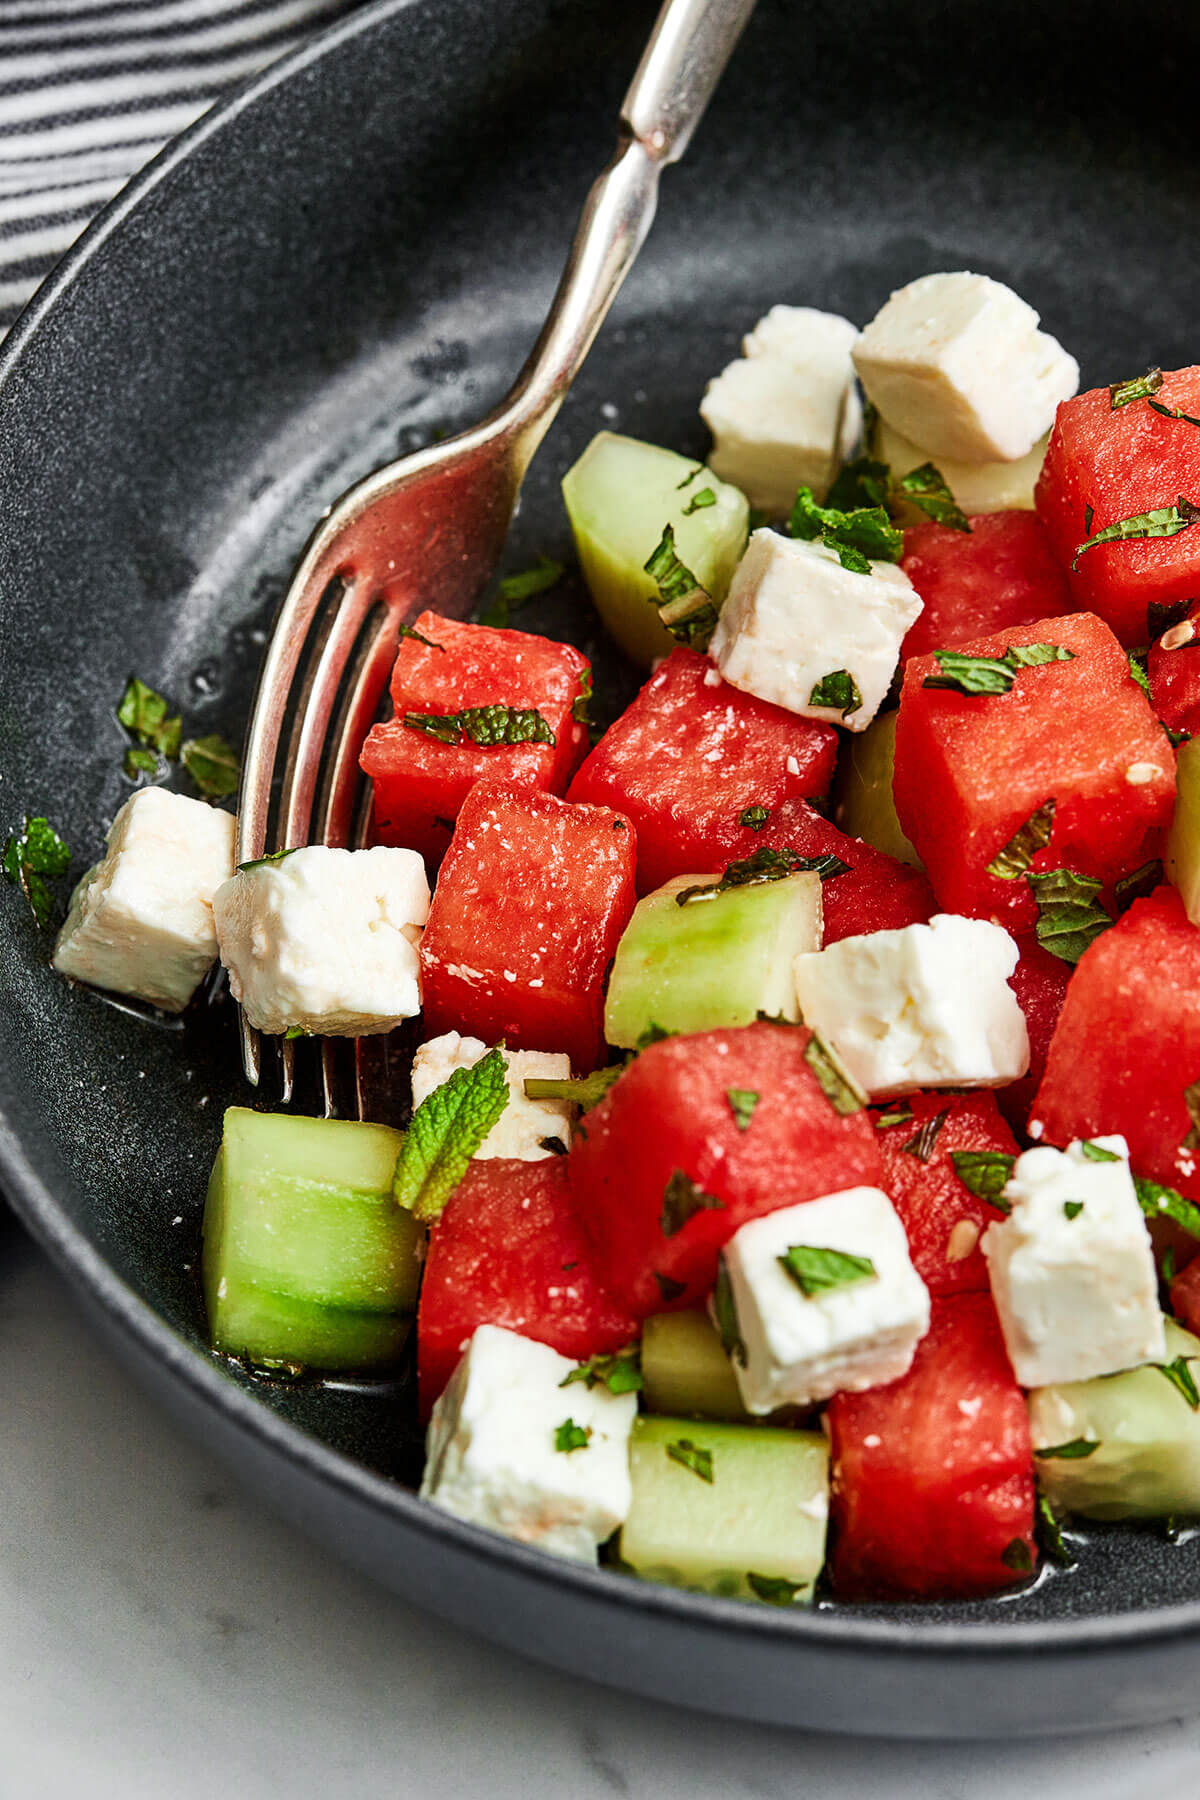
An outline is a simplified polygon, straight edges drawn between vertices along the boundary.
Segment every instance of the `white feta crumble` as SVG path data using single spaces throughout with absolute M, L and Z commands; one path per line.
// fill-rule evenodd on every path
M 119 810 L 108 833 L 105 857 L 77 885 L 53 955 L 54 968 L 67 977 L 148 1001 L 170 1012 L 181 1012 L 217 956 L 217 939 L 213 915 L 213 896 L 233 870 L 235 820 L 224 811 L 154 785 L 135 792 Z
M 222 962 L 229 971 L 231 990 L 252 1026 L 273 1035 L 295 1027 L 315 1035 L 354 1036 L 386 1032 L 420 1010 L 418 945 L 429 907 L 429 889 L 422 858 L 413 850 L 380 846 L 356 851 L 308 845 L 275 862 L 263 862 L 241 869 L 218 890 L 213 903 Z
M 524 1095 L 525 1078 L 565 1080 L 570 1078 L 570 1060 L 566 1054 L 504 1049 L 509 1098 L 505 1111 L 475 1153 L 478 1158 L 514 1158 L 524 1160 L 543 1160 L 556 1152 L 543 1146 L 545 1140 L 557 1139 L 569 1149 L 574 1108 L 568 1100 L 531 1100 Z M 489 1051 L 484 1041 L 452 1031 L 422 1044 L 416 1052 L 412 1069 L 412 1098 L 414 1109 L 461 1068 L 474 1067 Z
M 783 1405 L 809 1405 L 841 1391 L 857 1392 L 897 1379 L 906 1372 L 931 1319 L 929 1293 L 911 1263 L 905 1231 L 888 1196 L 876 1188 L 857 1187 L 770 1213 L 743 1226 L 725 1246 L 724 1259 L 745 1360 L 732 1359 L 743 1403 L 749 1413 L 762 1416 Z M 870 1261 L 874 1274 L 806 1294 L 780 1260 L 796 1248 L 831 1250 Z
M 710 653 L 726 682 L 801 715 L 865 731 L 888 693 L 905 633 L 924 608 L 906 574 L 896 565 L 873 561 L 869 575 L 844 569 L 835 551 L 822 543 L 791 539 L 765 528 L 753 533 L 737 568 L 711 640 Z
M 839 1056 L 851 1076 L 870 1096 L 899 1095 L 930 1086 L 1001 1086 L 1027 1073 L 1030 1045 L 1023 1013 L 1007 980 L 1018 962 L 1018 947 L 1004 928 L 989 922 L 940 913 L 929 923 L 845 938 L 815 953 L 801 953 L 795 960 L 796 986 L 802 1017 Z
M 1077 1139 L 1064 1151 L 1041 1145 L 1020 1155 L 1003 1195 L 1012 1208 L 1008 1217 L 989 1226 L 982 1241 L 992 1289 L 1014 1373 L 1023 1387 L 1082 1381 L 1166 1357 L 1166 1348 L 1151 1240 L 1131 1176 L 1125 1138 L 1113 1134 L 1090 1141 L 1107 1158 L 1097 1161 Z
M 965 515 L 972 515 L 1011 510 L 1034 510 L 1035 490 L 1049 444 L 1049 432 L 1037 441 L 1025 457 L 1012 461 L 966 462 L 939 455 L 936 466 Z M 870 449 L 875 459 L 888 464 L 896 481 L 931 460 L 929 451 L 910 442 L 880 418 L 873 430 Z
M 1013 461 L 1024 457 L 1051 427 L 1058 404 L 1077 392 L 1079 366 L 1054 338 L 1039 330 L 1039 314 L 1008 287 L 986 276 L 961 271 L 926 275 L 895 292 L 857 340 L 852 356 L 862 385 L 884 419 L 898 432 L 937 456 L 972 462 Z
M 1163 771 L 1160 766 L 1149 762 L 1138 762 L 1128 767 L 1125 774 L 1125 779 L 1128 784 L 1136 786 L 1145 785 L 1162 775 Z
M 821 499 L 839 462 L 850 454 L 861 430 L 862 418 L 850 353 L 859 333 L 845 318 L 806 307 L 777 306 L 772 309 L 743 341 L 743 355 L 709 383 L 699 411 L 715 438 L 709 465 L 717 475 L 743 490 L 752 505 L 773 514 L 787 513 L 801 484 L 809 487 Z
M 598 1546 L 626 1519 L 632 1500 L 628 1442 L 638 1404 L 634 1394 L 613 1395 L 604 1384 L 561 1384 L 577 1365 L 550 1348 L 502 1328 L 486 1325 L 478 1327 L 431 1417 L 421 1496 L 460 1518 L 569 1559 L 595 1564 Z M 556 1449 L 557 1433 L 569 1421 L 589 1434 L 586 1446 L 572 1450 Z

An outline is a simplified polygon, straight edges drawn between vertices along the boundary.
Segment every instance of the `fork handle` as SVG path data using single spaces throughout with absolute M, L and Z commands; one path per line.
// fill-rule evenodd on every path
M 681 158 L 754 8 L 755 0 L 666 0 L 621 109 L 621 138 L 616 156 L 590 190 L 548 318 L 510 396 L 494 419 L 512 434 L 525 468 L 551 423 L 641 247 L 654 219 L 661 168 Z

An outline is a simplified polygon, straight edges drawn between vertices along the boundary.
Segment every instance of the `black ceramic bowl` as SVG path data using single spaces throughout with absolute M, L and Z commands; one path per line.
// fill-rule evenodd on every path
M 14 331 L 0 362 L 0 825 L 46 810 L 84 861 L 126 793 L 113 703 L 133 670 L 181 702 L 190 728 L 239 734 L 270 614 L 313 518 L 351 479 L 394 452 L 475 417 L 504 389 L 537 331 L 586 185 L 608 156 L 617 106 L 653 7 L 564 0 L 384 0 L 270 73 L 172 148 L 91 231 Z M 253 1383 L 208 1355 L 194 1274 L 204 1185 L 226 1103 L 244 1100 L 228 1006 L 164 1030 L 56 978 L 14 891 L 0 895 L 0 1170 L 12 1202 L 138 1375 L 273 1506 L 407 1596 L 505 1644 L 610 1682 L 710 1710 L 857 1732 L 1011 1734 L 1156 1719 L 1191 1709 L 1200 1679 L 1200 1546 L 1127 1530 L 1093 1534 L 1077 1571 L 991 1604 L 782 1612 L 699 1597 L 563 1565 L 434 1513 L 408 1490 L 420 1462 L 409 1385 Z M 1158 59 L 1186 68 L 1200 49 L 1200 23 L 1168 1 L 969 5 L 860 2 L 848 14 L 764 1 L 684 166 L 667 176 L 659 224 L 532 475 L 511 556 L 568 549 L 557 477 L 602 424 L 702 452 L 699 392 L 755 316 L 781 298 L 868 318 L 892 286 L 933 268 L 975 267 L 1012 282 L 1081 358 L 1087 384 L 1197 357 L 1196 110 L 1157 78 Z M 520 620 L 593 645 L 597 625 L 577 587 Z M 631 673 L 602 651 L 598 688 L 615 704 L 631 689 Z

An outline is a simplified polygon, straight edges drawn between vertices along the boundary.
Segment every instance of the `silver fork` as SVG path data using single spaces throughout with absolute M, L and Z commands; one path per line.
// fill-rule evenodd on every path
M 651 227 L 661 169 L 682 156 L 754 7 L 755 0 L 666 0 L 621 109 L 618 151 L 589 192 L 554 301 L 535 346 L 509 394 L 481 423 L 456 437 L 386 465 L 351 488 L 312 534 L 279 612 L 266 655 L 246 737 L 238 809 L 237 862 L 312 842 L 343 847 L 365 843 L 370 829 L 370 797 L 359 777 L 358 756 L 383 694 L 396 648 L 398 626 L 436 596 L 437 611 L 462 617 L 482 592 L 498 561 L 526 471 Z M 247 1081 L 259 1085 L 263 1067 L 261 1035 L 241 1017 L 242 1055 Z M 321 1077 L 327 1117 L 338 1109 L 334 1042 L 322 1041 Z M 281 1099 L 291 1101 L 295 1077 L 295 1041 L 279 1042 Z M 353 1109 L 363 1111 L 361 1058 Z

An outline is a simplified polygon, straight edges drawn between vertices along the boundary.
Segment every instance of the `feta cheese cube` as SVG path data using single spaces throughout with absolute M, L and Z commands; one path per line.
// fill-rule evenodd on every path
M 182 1011 L 217 955 L 217 939 L 213 914 L 213 896 L 233 870 L 235 821 L 229 813 L 155 785 L 135 792 L 119 810 L 108 833 L 105 858 L 81 878 L 54 950 L 53 966 L 67 977 L 151 1002 L 169 1012 Z
M 999 1086 L 1019 1078 L 1029 1067 L 1029 1043 L 1024 1016 L 1008 981 L 1018 962 L 1018 948 L 1005 929 L 986 921 L 940 913 L 929 923 L 845 938 L 815 953 L 801 953 L 795 962 L 797 992 L 803 1018 L 837 1054 L 854 1080 L 872 1097 L 902 1094 L 930 1086 Z
M 240 869 L 215 894 L 214 909 L 221 959 L 229 973 L 231 990 L 252 1026 L 275 1035 L 295 1026 L 314 1035 L 353 1036 L 387 1032 L 420 1010 L 417 948 L 429 908 L 429 889 L 422 858 L 413 850 L 380 846 L 356 851 L 308 845 L 275 862 L 263 861 Z
M 1020 1155 L 1004 1193 L 1012 1209 L 1007 1219 L 992 1224 L 982 1239 L 991 1285 L 1014 1374 L 1023 1387 L 1082 1381 L 1120 1371 L 1149 1360 L 1165 1360 L 1166 1348 L 1151 1241 L 1129 1169 L 1126 1140 L 1116 1135 L 1092 1139 L 1093 1154 L 1078 1140 L 1063 1151 L 1041 1145 Z M 1113 1160 L 1094 1160 L 1096 1150 Z
M 926 275 L 895 292 L 857 340 L 852 357 L 865 391 L 889 425 L 937 458 L 948 457 L 968 462 L 1015 461 L 1026 456 L 1052 425 L 1057 405 L 1077 392 L 1079 366 L 1054 338 L 1039 330 L 1039 314 L 1005 285 L 982 275 L 955 272 Z
M 898 566 L 875 561 L 867 575 L 843 569 L 836 552 L 822 543 L 789 539 L 767 528 L 753 532 L 733 579 L 710 643 L 710 653 L 724 679 L 735 687 L 801 715 L 865 731 L 889 691 L 905 633 L 923 609 L 923 601 Z M 853 681 L 859 703 L 846 713 L 845 706 L 855 697 L 847 681 L 828 682 L 837 675 Z
M 460 1518 L 569 1559 L 595 1564 L 598 1546 L 626 1519 L 632 1500 L 628 1445 L 637 1408 L 636 1394 L 612 1395 L 605 1385 L 561 1384 L 577 1365 L 548 1347 L 500 1327 L 479 1326 L 431 1415 L 421 1496 Z M 587 1434 L 586 1444 L 576 1449 L 557 1448 L 559 1431 L 570 1422 Z
M 876 1188 L 858 1187 L 773 1212 L 744 1225 L 725 1246 L 724 1263 L 745 1358 L 733 1356 L 736 1376 L 746 1411 L 763 1416 L 781 1405 L 811 1405 L 841 1391 L 857 1392 L 898 1379 L 907 1371 L 930 1322 L 930 1295 L 911 1263 L 905 1230 L 888 1196 Z M 781 1260 L 796 1248 L 834 1251 L 869 1261 L 875 1273 L 806 1293 Z
M 861 431 L 862 418 L 850 356 L 858 329 L 845 318 L 811 309 L 777 305 L 743 341 L 743 356 L 710 382 L 699 410 L 715 439 L 709 465 L 718 476 L 740 488 L 753 505 L 772 514 L 787 514 L 801 484 L 822 497 L 839 462 L 851 452 Z
M 568 1100 L 530 1100 L 524 1093 L 525 1078 L 568 1080 L 571 1073 L 569 1057 L 565 1054 L 504 1049 L 509 1099 L 502 1116 L 475 1153 L 478 1158 L 510 1158 L 539 1161 L 558 1152 L 544 1146 L 546 1140 L 558 1139 L 566 1150 L 570 1147 L 574 1108 Z M 451 1031 L 421 1045 L 415 1054 L 412 1071 L 412 1100 L 414 1109 L 458 1069 L 473 1067 L 489 1050 L 482 1040 Z
M 1049 442 L 1049 433 L 1038 439 L 1027 455 L 1015 461 L 963 462 L 939 456 L 937 466 L 962 511 L 969 516 L 1009 510 L 1034 510 L 1034 493 Z M 885 420 L 879 419 L 872 436 L 872 455 L 888 464 L 896 481 L 933 458 L 927 449 L 917 446 L 892 429 Z M 919 523 L 925 517 L 916 508 L 908 507 L 906 522 Z

